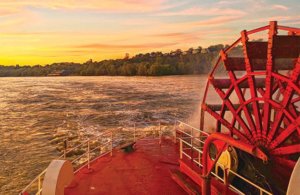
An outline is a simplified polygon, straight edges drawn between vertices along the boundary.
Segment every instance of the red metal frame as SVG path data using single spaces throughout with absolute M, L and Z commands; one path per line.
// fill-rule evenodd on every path
M 254 154 L 252 148 L 261 148 L 268 153 L 269 157 L 276 163 L 280 164 L 288 173 L 295 164 L 295 160 L 290 158 L 291 155 L 300 154 L 300 122 L 299 109 L 295 104 L 300 101 L 300 89 L 299 85 L 300 63 L 300 29 L 277 25 L 277 21 L 273 21 L 268 25 L 249 31 L 243 30 L 240 37 L 234 43 L 227 48 L 221 51 L 217 62 L 209 76 L 201 108 L 200 128 L 205 130 L 205 119 L 204 115 L 206 111 L 217 120 L 216 133 L 209 137 L 206 142 L 204 147 L 203 166 L 203 175 L 204 181 L 210 183 L 207 178 L 209 173 L 207 158 L 207 149 L 211 140 L 219 139 L 228 144 L 250 153 L 259 158 L 266 158 L 261 149 L 254 149 L 259 152 Z M 232 62 L 237 62 L 234 57 L 230 57 L 230 53 L 238 44 L 242 44 L 244 62 L 238 67 Z M 249 35 L 268 30 L 268 42 L 257 42 L 249 40 Z M 217 110 L 216 106 L 212 107 L 207 97 L 209 91 L 213 91 L 222 99 L 222 103 L 217 107 L 221 110 Z M 216 69 L 224 63 L 227 75 L 227 80 L 223 78 L 216 81 Z M 293 67 L 289 67 L 285 64 L 280 64 L 275 60 L 279 58 L 294 60 Z M 206 195 L 209 191 L 209 186 L 206 182 L 202 187 Z M 234 102 L 230 98 L 236 94 L 238 107 L 234 106 Z M 232 117 L 231 121 L 225 118 L 225 112 L 231 113 Z M 279 35 L 277 31 L 286 31 L 288 35 Z M 237 74 L 235 70 L 244 71 L 244 75 Z M 264 67 L 257 64 L 259 60 L 264 62 Z M 257 83 L 260 78 L 264 78 L 263 83 Z M 231 133 L 227 135 L 222 134 L 227 130 Z M 242 84 L 244 89 L 242 92 Z
M 218 133 L 214 133 L 207 138 L 204 145 L 203 151 L 202 164 L 203 162 L 202 176 L 203 180 L 202 181 L 202 195 L 206 195 L 210 194 L 210 182 L 209 175 L 213 167 L 218 160 L 219 157 L 223 150 L 220 150 L 219 153 L 214 161 L 214 164 L 209 167 L 208 163 L 209 157 L 209 147 L 213 141 L 218 140 L 237 148 L 250 154 L 264 161 L 267 161 L 268 159 L 267 155 L 260 149 L 259 148 L 252 145 L 241 142 L 225 134 Z

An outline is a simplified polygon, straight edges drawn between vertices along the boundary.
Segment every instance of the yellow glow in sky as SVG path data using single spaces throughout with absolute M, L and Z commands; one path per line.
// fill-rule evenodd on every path
M 231 0 L 212 1 L 208 0 L 150 0 L 88 0 L 84 1 L 78 0 L 46 0 L 42 1 L 38 0 L 1 0 L 0 5 L 0 65 L 32 65 L 39 64 L 43 65 L 58 62 L 84 62 L 90 59 L 97 60 L 121 58 L 127 53 L 131 55 L 155 51 L 168 52 L 179 48 L 184 49 L 200 46 L 204 47 L 214 44 L 224 44 L 231 43 L 238 36 L 240 31 L 268 24 L 268 20 L 278 20 L 280 24 L 287 25 L 300 26 L 299 5 L 296 0 L 290 0 L 277 4 L 270 0 L 247 0 L 243 1 Z

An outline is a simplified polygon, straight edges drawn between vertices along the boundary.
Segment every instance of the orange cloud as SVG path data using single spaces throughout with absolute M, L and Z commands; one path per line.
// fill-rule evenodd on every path
M 19 11 L 20 13 L 20 10 L 15 8 L 3 7 L 1 7 L 0 10 L 0 18 L 2 16 L 6 16 L 18 13 Z
M 176 45 L 176 43 L 155 43 L 137 44 L 103 44 L 99 44 L 95 43 L 97 44 L 90 44 L 74 46 L 77 48 L 95 49 L 152 49 L 159 48 Z
M 164 33 L 160 34 L 155 34 L 151 36 L 164 37 L 180 37 L 188 35 L 188 33 Z
M 242 16 L 217 16 L 219 17 L 214 17 L 209 19 L 193 23 L 196 25 L 199 26 L 213 25 L 217 25 L 229 22 L 233 22 L 234 21 L 242 18 Z
M 298 21 L 300 18 L 300 16 L 291 16 L 277 15 L 279 16 L 274 16 L 270 17 L 258 18 L 245 21 L 248 22 L 261 22 L 272 21 L 285 22 L 289 22 Z
M 271 7 L 274 9 L 279 9 L 277 10 L 287 11 L 289 8 L 283 5 L 277 4 L 276 4 Z
M 174 12 L 162 12 L 155 15 L 164 16 L 213 16 L 222 15 L 226 16 L 231 15 L 238 16 L 242 16 L 246 15 L 246 12 L 240 10 L 234 9 L 230 9 L 212 8 L 207 8 L 196 6 L 198 7 L 193 7 L 191 8 L 178 11 Z
M 25 0 L 21 1 L 17 0 L 11 0 L 9 1 L 5 0 L 0 2 L 0 6 L 9 6 L 14 8 L 16 7 L 20 7 L 24 9 L 29 6 L 31 7 L 44 8 L 56 9 L 75 10 L 87 10 L 107 12 L 142 12 L 154 10 L 160 8 L 166 0 L 153 0 L 149 1 L 145 0 L 111 0 L 107 1 L 91 0 L 69 0 L 61 1 L 45 0 L 41 1 L 33 0 Z

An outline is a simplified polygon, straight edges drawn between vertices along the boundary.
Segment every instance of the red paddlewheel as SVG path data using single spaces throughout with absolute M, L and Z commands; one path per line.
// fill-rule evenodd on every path
M 209 128 L 205 122 L 212 123 L 208 120 L 204 120 L 204 111 L 208 112 L 212 117 L 216 119 L 216 125 L 212 131 L 230 134 L 234 138 L 258 147 L 262 149 L 269 157 L 270 163 L 281 166 L 286 170 L 291 170 L 295 165 L 300 153 L 300 119 L 299 115 L 300 107 L 300 89 L 299 84 L 300 62 L 300 29 L 277 25 L 277 22 L 270 22 L 269 25 L 249 31 L 241 31 L 241 37 L 230 46 L 222 50 L 216 64 L 213 69 L 208 80 L 202 106 L 201 129 Z M 264 35 L 266 40 L 261 39 L 257 40 L 258 35 Z

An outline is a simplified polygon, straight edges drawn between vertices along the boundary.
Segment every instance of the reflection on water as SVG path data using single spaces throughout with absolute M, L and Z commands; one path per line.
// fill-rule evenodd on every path
M 190 117 L 198 107 L 205 83 L 207 77 L 195 76 L 171 76 L 169 77 L 56 77 L 34 78 L 0 78 L 0 177 L 0 194 L 16 194 L 21 188 L 25 186 L 42 170 L 48 165 L 49 161 L 59 155 L 55 146 L 51 141 L 55 132 L 66 130 L 83 130 L 93 134 L 108 129 L 115 129 L 130 122 L 135 121 L 162 119 L 169 120 L 175 117 L 184 120 Z

